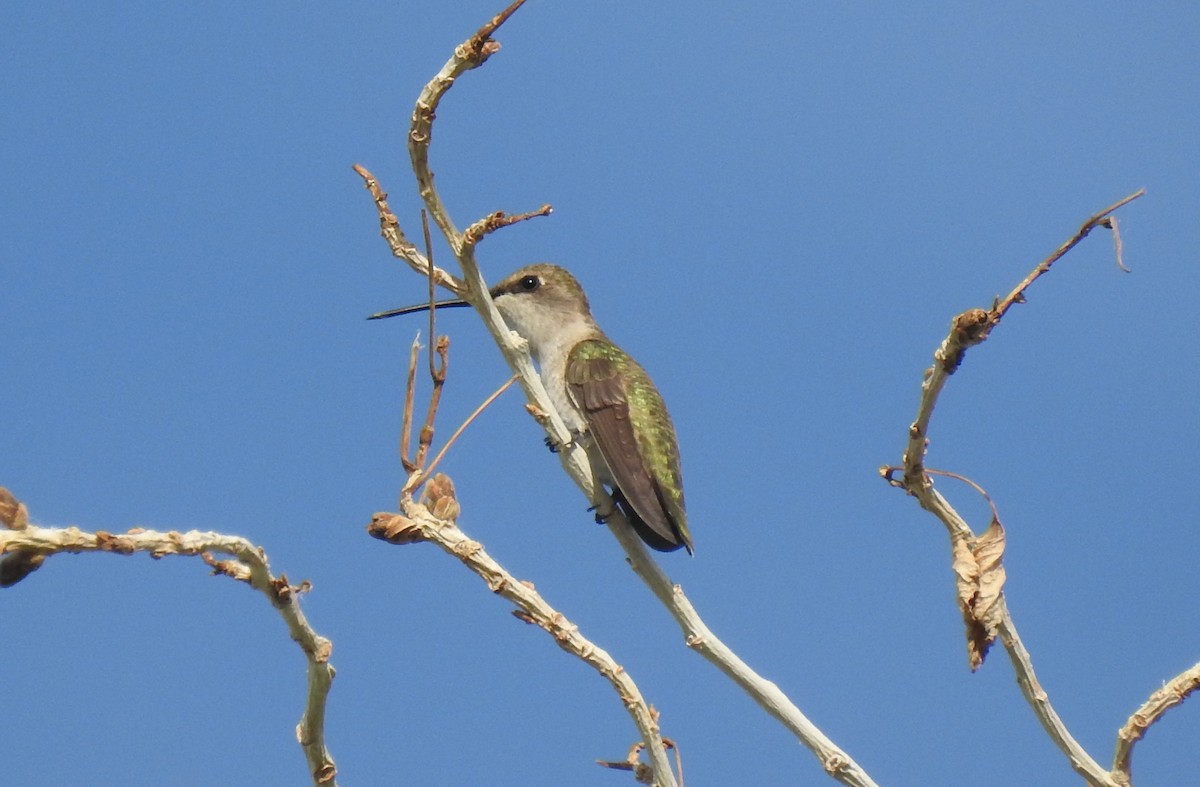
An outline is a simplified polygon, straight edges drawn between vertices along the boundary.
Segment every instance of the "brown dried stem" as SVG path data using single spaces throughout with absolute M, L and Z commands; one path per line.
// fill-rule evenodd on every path
M 1115 228 L 1115 222 L 1109 217 L 1112 213 L 1144 195 L 1146 190 L 1142 188 L 1107 207 L 1085 220 L 1076 233 L 1044 260 L 1002 300 L 992 308 L 989 330 L 996 325 L 1014 303 L 1024 302 L 1024 293 L 1033 282 L 1050 270 L 1051 266 L 1085 238 L 1098 226 L 1104 226 L 1110 229 Z M 1124 268 L 1121 256 L 1121 246 L 1118 239 L 1116 243 L 1117 263 Z M 979 341 L 986 339 L 986 334 Z
M 464 244 L 468 247 L 475 247 L 486 235 L 508 226 L 537 217 L 548 216 L 553 212 L 553 207 L 545 203 L 539 210 L 509 216 L 502 211 L 495 212 L 469 226 L 464 234 Z
M 513 375 L 477 407 L 454 432 L 427 467 L 421 473 L 414 473 L 405 485 L 405 489 L 415 489 L 431 476 L 445 455 L 463 433 L 483 412 L 488 407 L 517 381 L 517 376 Z
M 433 263 L 434 257 L 427 211 L 421 210 L 421 220 L 426 256 L 430 263 L 429 274 L 426 278 L 428 286 L 427 293 L 428 311 L 428 335 L 432 338 L 436 336 L 436 285 L 433 273 Z M 443 356 L 440 374 L 434 362 L 434 350 L 432 342 L 428 354 L 429 375 L 436 383 L 440 375 L 443 382 L 445 378 L 445 357 Z
M 400 437 L 400 450 L 402 466 L 406 473 L 412 474 L 419 469 L 419 465 L 414 462 L 410 455 L 411 437 L 415 391 L 415 380 L 417 360 L 420 350 L 419 336 L 414 338 L 410 351 L 409 362 L 407 374 Z
M 295 732 L 307 759 L 314 785 L 329 787 L 336 785 L 336 767 L 324 741 L 324 723 L 326 704 L 334 673 L 329 661 L 333 643 L 314 632 L 301 610 L 297 597 L 308 585 L 291 586 L 285 575 L 276 576 L 271 573 L 264 550 L 243 538 L 212 532 L 163 532 L 134 528 L 125 533 L 87 532 L 75 527 L 45 528 L 27 525 L 21 529 L 0 528 L 0 554 L 20 551 L 45 557 L 62 553 L 105 552 L 127 555 L 142 551 L 157 559 L 169 555 L 200 556 L 218 573 L 243 581 L 263 594 L 280 613 L 292 638 L 301 647 L 307 661 L 308 689 L 305 710 Z M 0 487 L 0 502 L 13 499 L 9 491 Z M 217 560 L 212 553 L 229 555 L 231 559 Z
M 909 428 L 901 468 L 883 468 L 880 473 L 891 484 L 905 490 L 943 523 L 956 547 L 956 556 L 967 555 L 981 546 L 981 540 L 947 500 L 932 486 L 931 472 L 924 464 L 928 443 L 929 426 L 936 403 L 948 379 L 961 364 L 968 349 L 983 342 L 1015 303 L 1024 303 L 1026 290 L 1099 225 L 1115 229 L 1117 220 L 1109 214 L 1145 194 L 1143 188 L 1086 219 L 1076 232 L 1040 263 L 1004 298 L 997 301 L 990 310 L 971 309 L 953 318 L 948 336 L 934 353 L 934 363 L 925 372 L 917 416 Z M 1068 758 L 1073 768 L 1091 784 L 1113 787 L 1121 783 L 1120 773 L 1107 771 L 1094 760 L 1073 737 L 1052 706 L 1034 671 L 1030 655 L 1021 640 L 1001 590 L 993 587 L 989 590 L 1000 595 L 989 606 L 987 623 L 1002 641 L 1013 665 L 1021 691 L 1046 731 Z M 997 576 L 1002 585 L 1003 571 L 997 555 L 992 555 Z M 1119 264 L 1124 268 L 1119 240 L 1116 246 Z
M 434 368 L 431 361 L 431 368 L 432 390 L 424 424 L 419 432 L 416 462 L 416 467 L 420 468 L 424 466 L 432 442 L 434 430 L 434 423 L 446 377 L 449 340 L 447 336 L 439 336 L 436 340 L 436 351 L 440 360 L 438 368 Z
M 356 164 L 352 168 L 363 179 L 365 187 L 371 195 L 380 218 L 381 233 L 395 257 L 405 262 L 412 268 L 423 276 L 432 276 L 438 284 L 460 296 L 465 288 L 460 280 L 443 269 L 438 268 L 409 241 L 403 232 L 395 215 L 391 210 L 387 202 L 388 194 L 383 191 L 375 177 L 364 166 Z

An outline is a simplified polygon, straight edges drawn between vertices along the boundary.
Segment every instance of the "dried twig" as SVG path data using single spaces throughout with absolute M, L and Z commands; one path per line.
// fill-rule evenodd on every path
M 416 466 L 419 468 L 423 467 L 432 443 L 434 428 L 434 422 L 445 381 L 448 361 L 449 338 L 445 336 L 438 336 L 435 342 L 437 354 L 440 360 L 438 365 L 435 369 L 431 360 L 431 366 L 432 390 L 425 421 L 419 433 Z
M 395 257 L 404 261 L 423 276 L 433 276 L 437 283 L 457 295 L 461 295 L 465 291 L 461 281 L 446 271 L 436 267 L 408 240 L 400 226 L 397 218 L 388 205 L 387 200 L 388 195 L 383 191 L 375 177 L 364 166 L 355 164 L 352 169 L 363 179 L 365 187 L 371 195 L 380 217 L 381 233 Z
M 469 247 L 475 247 L 486 235 L 508 226 L 537 217 L 548 216 L 553 212 L 552 206 L 546 204 L 537 210 L 510 216 L 501 211 L 495 212 L 469 226 L 464 233 L 464 244 Z
M 427 313 L 428 321 L 428 334 L 431 338 L 436 336 L 436 283 L 434 272 L 432 242 L 427 212 L 423 209 L 420 215 L 426 256 L 430 263 L 427 279 L 428 287 L 427 291 L 428 307 Z M 434 361 L 434 347 L 431 343 L 428 354 L 428 367 L 431 378 L 436 384 L 440 378 L 444 382 L 446 371 L 446 359 L 443 354 L 440 372 Z
M 414 338 L 413 342 L 410 347 L 410 355 L 406 381 L 404 402 L 402 412 L 402 425 L 400 435 L 400 454 L 402 466 L 406 473 L 411 474 L 420 468 L 410 455 L 412 417 L 415 393 L 416 361 L 421 347 L 418 336 Z
M 284 575 L 271 574 L 264 551 L 244 538 L 212 532 L 163 532 L 134 528 L 125 533 L 85 532 L 76 527 L 46 528 L 29 525 L 25 515 L 13 518 L 22 526 L 8 525 L 2 513 L 7 509 L 24 510 L 6 489 L 0 489 L 0 554 L 20 551 L 45 557 L 61 553 L 106 552 L 121 554 L 144 552 L 156 559 L 169 555 L 200 556 L 218 573 L 243 581 L 266 596 L 283 617 L 292 639 L 300 646 L 307 660 L 308 692 L 305 710 L 297 729 L 297 737 L 305 753 L 314 785 L 329 787 L 336 784 L 336 768 L 324 741 L 325 707 L 334 672 L 329 662 L 332 643 L 312 630 L 299 606 L 297 597 L 308 585 L 292 586 Z M 230 559 L 217 561 L 213 553 L 229 555 Z
M 937 401 L 948 379 L 962 363 L 966 350 L 984 341 L 1013 305 L 1024 302 L 1026 289 L 1097 227 L 1117 228 L 1112 212 L 1145 194 L 1142 188 L 1085 220 L 1078 230 L 1026 276 L 1005 298 L 997 300 L 990 310 L 971 309 L 953 318 L 949 334 L 934 353 L 934 364 L 925 372 L 916 420 L 910 425 L 901 468 L 881 468 L 881 474 L 891 484 L 905 490 L 944 524 L 955 546 L 956 566 L 960 563 L 967 575 L 960 572 L 960 601 L 965 600 L 964 614 L 968 615 L 968 629 L 975 625 L 988 630 L 969 642 L 972 653 L 972 669 L 979 665 L 993 632 L 999 636 L 1011 660 L 1022 693 L 1051 738 L 1067 756 L 1073 768 L 1091 784 L 1112 787 L 1127 782 L 1127 774 L 1106 771 L 1076 741 L 1054 709 L 1033 668 L 1031 657 L 1021 640 L 1001 589 L 1004 575 L 1000 558 L 1003 550 L 1002 530 L 991 536 L 976 537 L 969 525 L 932 485 L 931 471 L 924 466 L 930 421 Z M 973 572 L 991 571 L 991 584 L 972 591 L 962 582 L 988 582 L 982 574 Z M 1120 244 L 1117 240 L 1118 263 L 1124 270 Z M 993 505 L 993 521 L 998 528 L 998 518 Z M 987 608 L 976 610 L 976 603 Z
M 1113 763 L 1113 774 L 1117 783 L 1125 787 L 1130 784 L 1130 772 L 1133 747 L 1145 734 L 1148 728 L 1162 717 L 1167 710 L 1180 704 L 1190 695 L 1200 688 L 1200 662 L 1169 681 L 1151 695 L 1148 699 L 1127 721 L 1118 733 L 1116 750 Z
M 517 377 L 514 375 L 501 385 L 476 408 L 455 431 L 439 451 L 432 461 L 421 472 L 413 474 L 405 486 L 406 490 L 416 489 L 430 477 L 448 451 L 463 433 L 483 412 L 488 407 L 517 381 Z

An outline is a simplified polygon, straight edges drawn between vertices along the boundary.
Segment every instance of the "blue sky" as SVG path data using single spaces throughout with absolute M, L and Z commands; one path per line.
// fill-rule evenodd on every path
M 1195 411 L 1200 370 L 1188 325 L 1199 289 L 1199 12 L 1108 3 L 898 9 L 871 4 L 531 3 L 501 31 L 502 52 L 456 85 L 439 111 L 432 157 L 442 193 L 461 226 L 489 212 L 554 204 L 555 214 L 486 238 L 479 257 L 493 280 L 530 261 L 554 260 L 578 275 L 605 330 L 651 370 L 679 429 L 695 557 L 661 557 L 711 627 L 885 785 L 1078 784 L 1021 699 L 1003 651 L 969 674 L 943 529 L 875 473 L 899 459 L 923 371 L 954 314 L 1006 292 L 1090 214 L 1143 185 L 1149 195 L 1120 212 L 1130 275 L 1116 269 L 1107 233 L 1096 233 L 1045 277 L 953 378 L 935 416 L 929 465 L 962 472 L 989 489 L 1008 528 L 1008 602 L 1056 708 L 1091 754 L 1107 764 L 1117 729 L 1149 693 L 1200 655 Z M 404 357 L 420 321 L 366 322 L 367 313 L 420 299 L 424 284 L 389 255 L 353 163 L 372 168 L 414 236 L 419 206 L 403 143 L 413 99 L 451 50 L 501 5 L 470 1 L 391 4 L 8 4 L 0 12 L 0 164 L 1 478 L 45 525 L 215 530 L 243 535 L 265 547 L 275 570 L 314 582 L 303 606 L 315 628 L 335 643 L 327 738 L 345 784 L 627 785 L 591 760 L 620 757 L 637 735 L 609 688 L 433 546 L 389 547 L 364 535 L 372 512 L 393 508 L 401 481 L 396 446 Z M 304 661 L 264 599 L 189 559 L 61 555 L 1 597 L 7 776 L 13 784 L 303 784 L 308 777 L 292 732 L 302 707 Z M 458 484 L 464 528 L 625 665 L 684 752 L 687 785 L 827 783 L 813 758 L 693 652 L 590 515 L 511 391 L 474 426 L 443 465 Z M 508 372 L 470 312 L 444 314 L 452 354 L 439 434 L 445 436 Z M 1134 758 L 1140 787 L 1195 782 L 1196 709 L 1184 705 L 1151 731 Z M 938 487 L 983 526 L 987 510 L 963 488 L 943 480 Z

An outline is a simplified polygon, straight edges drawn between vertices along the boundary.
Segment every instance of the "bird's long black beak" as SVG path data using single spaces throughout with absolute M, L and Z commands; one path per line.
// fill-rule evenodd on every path
M 373 320 L 386 318 L 420 312 L 430 310 L 430 302 L 420 303 L 399 308 L 380 312 L 370 315 L 367 319 Z M 470 305 L 467 301 L 460 299 L 451 299 L 449 300 L 437 301 L 432 305 L 439 309 L 443 308 L 466 307 Z

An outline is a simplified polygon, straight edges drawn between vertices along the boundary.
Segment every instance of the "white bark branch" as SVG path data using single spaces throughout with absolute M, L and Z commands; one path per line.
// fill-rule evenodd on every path
M 1173 678 L 1152 694 L 1148 699 L 1127 721 L 1118 732 L 1112 772 L 1117 783 L 1123 787 L 1129 787 L 1131 780 L 1131 761 L 1134 745 L 1143 737 L 1150 726 L 1156 722 L 1171 708 L 1177 706 L 1200 687 L 1200 662 Z
M 307 586 L 292 587 L 284 575 L 276 576 L 271 573 L 264 550 L 244 538 L 212 532 L 163 532 L 134 528 L 125 533 L 87 532 L 76 527 L 47 528 L 5 521 L 3 527 L 16 529 L 0 529 L 0 553 L 11 559 L 17 551 L 45 557 L 61 553 L 106 552 L 121 554 L 144 552 L 156 559 L 169 555 L 200 556 L 218 573 L 243 581 L 262 593 L 278 611 L 286 624 L 291 637 L 301 648 L 307 661 L 307 695 L 305 708 L 296 732 L 306 757 L 313 783 L 319 787 L 336 787 L 336 766 L 324 742 L 324 723 L 326 704 L 334 673 L 329 661 L 333 644 L 313 630 L 300 608 L 298 596 Z M 231 559 L 217 560 L 212 553 L 229 555 Z M 8 495 L 6 490 L 0 489 L 0 498 Z
M 578 626 L 553 607 L 537 592 L 532 583 L 517 579 L 488 554 L 480 543 L 469 538 L 455 523 L 458 507 L 453 498 L 453 488 L 445 476 L 435 476 L 431 484 L 440 490 L 428 507 L 406 495 L 400 504 L 403 514 L 377 513 L 367 531 L 376 538 L 399 544 L 427 541 L 434 543 L 449 555 L 458 559 L 468 568 L 484 580 L 490 590 L 517 605 L 522 613 L 514 613 L 520 620 L 537 625 L 550 634 L 558 646 L 593 668 L 611 684 L 644 740 L 658 741 L 659 754 L 666 759 L 656 714 L 645 700 L 631 676 L 610 654 L 580 633 Z M 664 772 L 654 766 L 653 752 L 649 752 L 652 764 L 641 777 L 653 777 L 654 783 L 669 787 L 678 787 L 668 763 Z M 442 515 L 434 516 L 430 507 Z
M 922 508 L 935 515 L 947 529 L 952 541 L 965 539 L 970 545 L 978 542 L 973 530 L 944 497 L 935 489 L 925 464 L 930 424 L 935 406 L 949 378 L 961 364 L 967 350 L 983 342 L 1013 305 L 1024 302 L 1025 290 L 1096 227 L 1115 229 L 1114 211 L 1145 194 L 1139 190 L 1086 219 L 1077 231 L 1044 260 L 1003 299 L 997 301 L 990 310 L 971 309 L 953 318 L 949 335 L 934 352 L 934 363 L 925 373 L 916 417 L 909 428 L 901 466 L 880 470 L 885 479 L 915 497 Z M 1073 769 L 1091 784 L 1100 787 L 1117 787 L 1128 783 L 1128 774 L 1105 769 L 1079 744 L 1055 710 L 1035 673 L 1030 655 L 1021 638 L 1002 594 L 999 600 L 997 632 L 1010 658 L 1023 696 L 1050 737 L 1067 757 Z
M 746 664 L 707 627 L 678 584 L 673 584 L 651 557 L 628 523 L 621 516 L 613 516 L 608 523 L 609 528 L 625 550 L 632 568 L 667 609 L 680 627 L 686 644 L 723 672 L 754 700 L 759 706 L 793 733 L 801 743 L 816 755 L 826 773 L 841 783 L 855 787 L 875 787 L 875 783 L 863 769 L 810 721 L 776 684 L 762 677 Z

